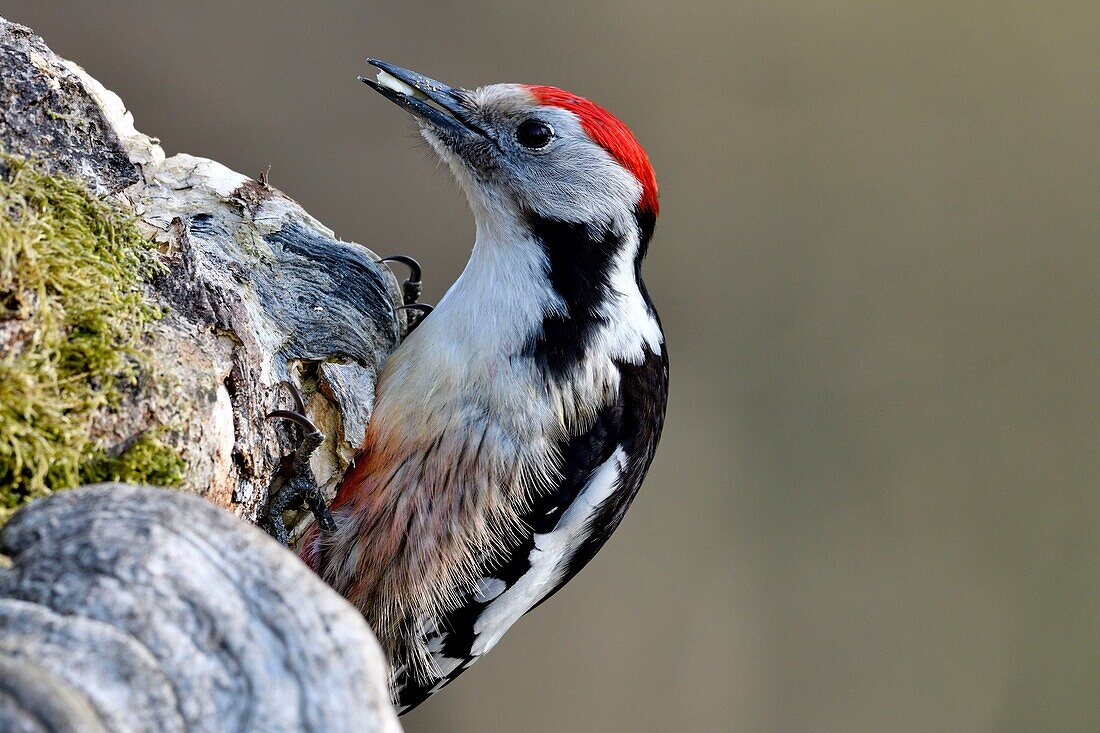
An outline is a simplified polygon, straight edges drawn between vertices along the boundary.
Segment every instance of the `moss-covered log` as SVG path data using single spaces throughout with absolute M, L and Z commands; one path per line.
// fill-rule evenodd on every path
M 330 491 L 364 435 L 378 367 L 398 341 L 402 317 L 396 280 L 369 249 L 339 240 L 284 193 L 208 160 L 183 154 L 166 159 L 156 140 L 138 132 L 120 100 L 74 64 L 56 56 L 29 29 L 0 19 L 0 217 L 0 511 L 10 511 L 28 498 L 93 480 L 124 480 L 181 486 L 254 521 L 266 503 L 268 488 L 293 444 L 286 427 L 263 421 L 270 409 L 288 406 L 282 380 L 294 380 L 306 395 L 310 414 L 329 436 L 312 465 Z
M 175 486 L 184 480 L 184 462 L 179 453 L 159 438 L 173 420 L 168 414 L 151 414 L 145 431 L 111 452 L 97 436 L 97 426 L 126 399 L 153 402 L 160 375 L 146 350 L 146 341 L 155 338 L 154 322 L 164 314 L 143 288 L 160 269 L 152 242 L 143 235 L 131 214 L 94 196 L 78 178 L 42 172 L 24 158 L 0 155 L 0 340 L 4 344 L 0 362 L 0 518 L 31 498 L 46 495 L 51 489 L 110 479 Z

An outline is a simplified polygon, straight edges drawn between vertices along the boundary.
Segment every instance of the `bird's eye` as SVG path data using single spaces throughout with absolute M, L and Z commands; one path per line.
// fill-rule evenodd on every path
M 536 150 L 546 147 L 553 139 L 554 133 L 551 127 L 546 123 L 536 120 L 527 120 L 520 124 L 516 131 L 516 139 L 523 146 L 529 149 Z

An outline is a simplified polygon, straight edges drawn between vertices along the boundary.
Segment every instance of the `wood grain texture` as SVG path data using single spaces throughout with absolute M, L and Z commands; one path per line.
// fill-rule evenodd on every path
M 19 672 L 0 675 L 0 720 L 27 720 L 27 730 L 185 731 L 399 731 L 388 696 L 386 662 L 369 628 L 355 609 L 264 533 L 200 498 L 171 490 L 103 483 L 53 495 L 21 510 L 0 532 L 0 549 L 13 565 L 0 573 L 0 668 Z
M 94 432 L 109 454 L 120 452 L 154 426 L 170 426 L 159 434 L 187 461 L 185 487 L 254 521 L 266 505 L 268 489 L 292 443 L 284 428 L 263 420 L 268 411 L 289 405 L 280 381 L 291 379 L 303 388 L 311 415 L 329 437 L 312 461 L 318 479 L 330 492 L 361 442 L 373 404 L 373 387 L 381 364 L 398 343 L 405 320 L 397 280 L 368 248 L 340 240 L 284 193 L 208 159 L 182 154 L 167 158 L 156 140 L 137 131 L 121 100 L 75 64 L 57 56 L 28 28 L 0 19 L 0 151 L 28 156 L 48 171 L 78 176 L 92 190 L 135 214 L 142 229 L 158 243 L 163 272 L 147 285 L 148 296 L 168 313 L 154 325 L 155 337 L 146 345 L 156 367 L 140 377 L 142 386 L 120 405 L 97 416 Z

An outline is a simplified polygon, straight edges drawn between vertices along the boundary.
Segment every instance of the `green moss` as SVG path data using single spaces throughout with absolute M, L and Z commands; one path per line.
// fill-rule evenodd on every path
M 0 154 L 0 518 L 33 497 L 101 478 L 122 478 L 170 484 L 182 479 L 182 461 L 154 434 L 137 440 L 121 455 L 108 458 L 92 427 L 95 416 L 119 403 L 123 390 L 141 390 L 138 380 L 149 366 L 140 346 L 161 309 L 148 301 L 140 284 L 157 268 L 153 247 L 128 214 L 90 194 L 77 179 L 44 173 L 21 158 Z
M 112 456 L 101 454 L 85 463 L 81 470 L 82 482 L 118 481 L 166 486 L 178 485 L 183 482 L 186 464 L 173 447 L 162 441 L 155 431 L 143 435 L 129 445 L 120 455 Z

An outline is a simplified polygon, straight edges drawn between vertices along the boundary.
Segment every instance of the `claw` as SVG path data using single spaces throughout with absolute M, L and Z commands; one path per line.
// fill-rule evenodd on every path
M 425 317 L 435 309 L 432 305 L 425 303 L 410 303 L 396 307 L 395 310 L 417 310 L 422 311 Z
M 301 412 L 284 410 L 276 410 L 266 414 L 265 419 L 271 419 L 276 418 L 289 420 L 301 426 L 307 430 L 309 434 L 320 434 L 323 441 L 323 434 L 312 421 Z
M 323 442 L 326 436 L 305 414 L 305 404 L 301 394 L 292 382 L 284 382 L 291 393 L 296 410 L 273 410 L 264 419 L 286 419 L 299 425 L 304 429 L 302 438 L 294 455 L 291 477 L 271 497 L 267 508 L 266 523 L 271 534 L 285 546 L 288 542 L 288 535 L 282 516 L 284 511 L 301 506 L 303 501 L 314 515 L 321 529 L 326 532 L 334 531 L 336 527 L 332 516 L 324 501 L 309 464 L 310 457 Z
M 304 415 L 306 410 L 303 396 L 297 386 L 292 381 L 284 380 L 281 384 L 287 387 L 295 404 L 295 409 L 299 414 Z
M 385 257 L 378 260 L 383 263 L 394 262 L 398 262 L 407 266 L 410 271 L 410 277 L 403 282 L 403 300 L 406 305 L 413 304 L 418 301 L 422 291 L 422 270 L 420 265 L 417 260 L 409 256 L 403 255 L 394 255 Z
M 391 255 L 380 259 L 379 262 L 398 262 L 407 266 L 410 270 L 410 280 L 416 283 L 420 283 L 422 275 L 422 269 L 418 261 L 410 256 L 404 255 Z
M 324 433 L 305 415 L 306 409 L 304 399 L 300 391 L 294 383 L 288 380 L 284 380 L 279 384 L 288 388 L 296 408 L 292 411 L 284 410 L 275 410 L 266 415 L 265 419 L 279 418 L 289 420 L 298 424 L 307 430 L 307 437 L 319 436 L 318 446 L 324 439 Z
M 396 307 L 395 311 L 405 310 L 413 312 L 406 316 L 406 336 L 419 326 L 422 321 L 434 310 L 433 306 L 428 303 L 409 303 Z M 412 315 L 417 312 L 420 315 Z

